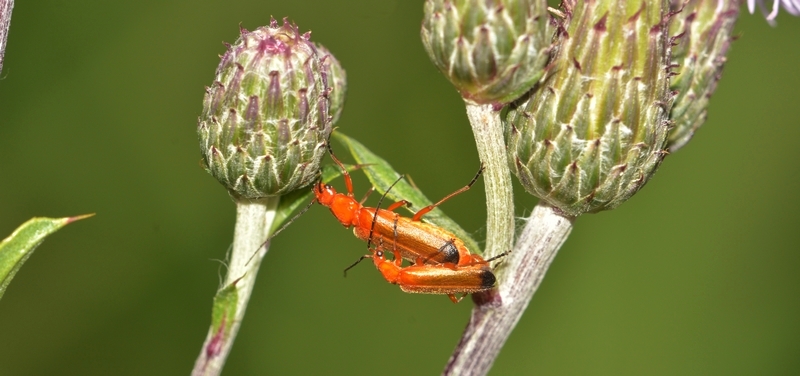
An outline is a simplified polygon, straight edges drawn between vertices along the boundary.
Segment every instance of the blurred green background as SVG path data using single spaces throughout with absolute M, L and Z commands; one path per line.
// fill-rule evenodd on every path
M 223 41 L 235 42 L 240 24 L 250 30 L 286 15 L 332 51 L 347 69 L 349 89 L 346 107 L 337 126 L 389 160 L 398 171 L 406 173 L 434 200 L 467 183 L 479 165 L 461 99 L 429 62 L 418 36 L 422 13 L 422 1 L 123 1 L 40 0 L 16 2 L 0 88 L 0 238 L 32 216 L 66 216 L 97 212 L 96 217 L 70 225 L 46 241 L 20 271 L 0 303 L 0 375 L 188 375 L 210 323 L 211 300 L 223 273 L 221 264 L 232 238 L 234 207 L 223 188 L 201 169 L 195 129 L 205 87 L 211 84 Z M 527 311 L 496 362 L 492 374 L 587 375 L 800 374 L 800 102 L 800 20 L 781 13 L 776 28 L 745 12 L 737 25 L 738 35 L 705 125 L 688 146 L 668 158 L 650 184 L 619 210 L 581 217 Z M 365 264 L 342 279 L 342 269 L 366 251 L 365 245 L 340 226 L 326 209 L 315 207 L 272 242 L 225 374 L 304 374 L 399 375 L 440 373 L 467 320 L 472 303 L 451 304 L 446 297 L 404 294 Z M 485 214 L 482 186 L 443 205 L 448 213 L 481 239 Z M 518 216 L 528 214 L 537 201 L 518 192 Z M 368 182 L 357 172 L 356 195 L 366 192 Z

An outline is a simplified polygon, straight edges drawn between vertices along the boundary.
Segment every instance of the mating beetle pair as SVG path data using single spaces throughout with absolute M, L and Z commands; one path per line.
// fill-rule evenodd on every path
M 342 163 L 337 159 L 328 145 L 331 157 L 343 172 L 347 194 L 337 192 L 331 185 L 320 182 L 313 187 L 316 201 L 327 207 L 342 225 L 353 228 L 356 237 L 367 241 L 371 254 L 363 256 L 351 267 L 366 258 L 371 258 L 377 268 L 388 282 L 398 285 L 403 291 L 411 293 L 445 294 L 456 304 L 467 294 L 488 290 L 494 287 L 496 280 L 488 261 L 477 255 L 470 253 L 463 241 L 450 232 L 437 226 L 419 221 L 424 215 L 455 195 L 465 192 L 472 186 L 483 171 L 483 166 L 469 184 L 448 195 L 436 203 L 422 208 L 411 218 L 401 216 L 393 210 L 410 203 L 404 200 L 396 202 L 385 209 L 366 207 L 354 198 L 352 179 Z M 402 267 L 403 259 L 411 261 L 414 265 Z M 393 260 L 386 260 L 385 253 L 393 253 Z M 464 294 L 459 298 L 455 294 Z

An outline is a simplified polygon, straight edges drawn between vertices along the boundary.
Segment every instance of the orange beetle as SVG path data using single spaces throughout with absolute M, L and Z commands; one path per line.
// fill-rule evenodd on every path
M 375 248 L 372 255 L 364 256 L 372 258 L 376 267 L 388 282 L 398 285 L 402 291 L 410 293 L 439 294 L 445 294 L 456 304 L 467 294 L 483 291 L 493 288 L 497 280 L 487 262 L 477 264 L 452 267 L 446 264 L 436 265 L 417 264 L 405 267 L 401 266 L 402 260 L 396 252 L 394 260 L 387 260 L 382 250 Z M 456 297 L 456 294 L 464 294 L 460 297 Z
M 464 242 L 451 232 L 437 226 L 419 221 L 421 217 L 455 195 L 465 192 L 475 183 L 483 168 L 478 173 L 468 185 L 450 194 L 435 204 L 427 206 L 418 211 L 412 218 L 404 217 L 393 211 L 401 206 L 410 204 L 404 200 L 396 202 L 385 209 L 366 207 L 354 198 L 352 180 L 342 163 L 336 158 L 328 145 L 332 159 L 342 169 L 347 189 L 347 194 L 337 192 L 331 185 L 323 183 L 316 184 L 313 189 L 316 201 L 330 209 L 332 213 L 342 225 L 349 228 L 353 227 L 355 236 L 372 244 L 381 244 L 384 249 L 398 252 L 401 258 L 424 264 L 451 264 L 457 266 L 487 264 L 480 255 L 471 254 Z

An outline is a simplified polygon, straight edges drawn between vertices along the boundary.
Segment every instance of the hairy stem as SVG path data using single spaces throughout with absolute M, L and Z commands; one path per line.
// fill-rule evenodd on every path
M 237 200 L 237 213 L 232 252 L 229 262 L 229 268 L 224 284 L 215 297 L 214 310 L 212 314 L 212 323 L 200 354 L 196 361 L 192 375 L 219 375 L 223 367 L 234 341 L 245 312 L 255 281 L 261 261 L 267 252 L 269 244 L 264 245 L 275 217 L 279 196 L 255 200 Z
M 468 117 L 472 127 L 480 159 L 485 168 L 484 177 L 487 203 L 487 231 L 484 255 L 489 258 L 511 250 L 514 238 L 514 207 L 511 174 L 507 164 L 506 149 L 503 136 L 503 130 L 499 112 L 494 110 L 493 105 L 480 105 L 467 102 L 466 107 Z
M 540 202 L 529 217 L 513 252 L 505 258 L 502 265 L 497 270 L 498 288 L 484 295 L 473 294 L 473 298 L 476 302 L 469 322 L 461 339 L 444 370 L 443 375 L 486 375 L 504 344 L 524 312 L 559 249 L 570 233 L 574 219 L 562 216 L 560 212 L 545 204 Z
M 4 55 L 6 48 L 6 43 L 9 29 L 10 25 L 11 16 L 14 4 L 14 0 L 0 0 L 0 73 L 2 70 L 4 59 Z

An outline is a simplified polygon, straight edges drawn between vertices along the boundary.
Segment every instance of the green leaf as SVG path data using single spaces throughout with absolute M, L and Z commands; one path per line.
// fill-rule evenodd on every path
M 0 297 L 1 299 L 8 285 L 22 265 L 30 256 L 34 250 L 46 237 L 68 224 L 95 215 L 93 214 L 63 218 L 33 218 L 26 222 L 15 230 L 12 234 L 0 243 Z
M 236 316 L 236 309 L 238 302 L 238 291 L 236 287 L 237 280 L 218 291 L 213 299 L 212 318 L 212 330 L 215 334 L 209 346 L 213 348 L 220 342 L 227 339 L 233 325 L 233 321 Z
M 412 203 L 417 210 L 432 204 L 432 203 L 421 191 L 410 184 L 404 179 L 399 181 L 387 194 L 389 188 L 401 175 L 395 171 L 389 163 L 372 152 L 362 144 L 339 132 L 334 132 L 332 135 L 345 145 L 349 150 L 358 164 L 363 165 L 363 169 L 369 180 L 378 192 L 396 201 L 404 199 Z M 453 233 L 463 241 L 471 252 L 482 254 L 481 249 L 476 241 L 452 219 L 445 215 L 441 209 L 437 208 L 422 217 L 424 221 L 443 228 Z

